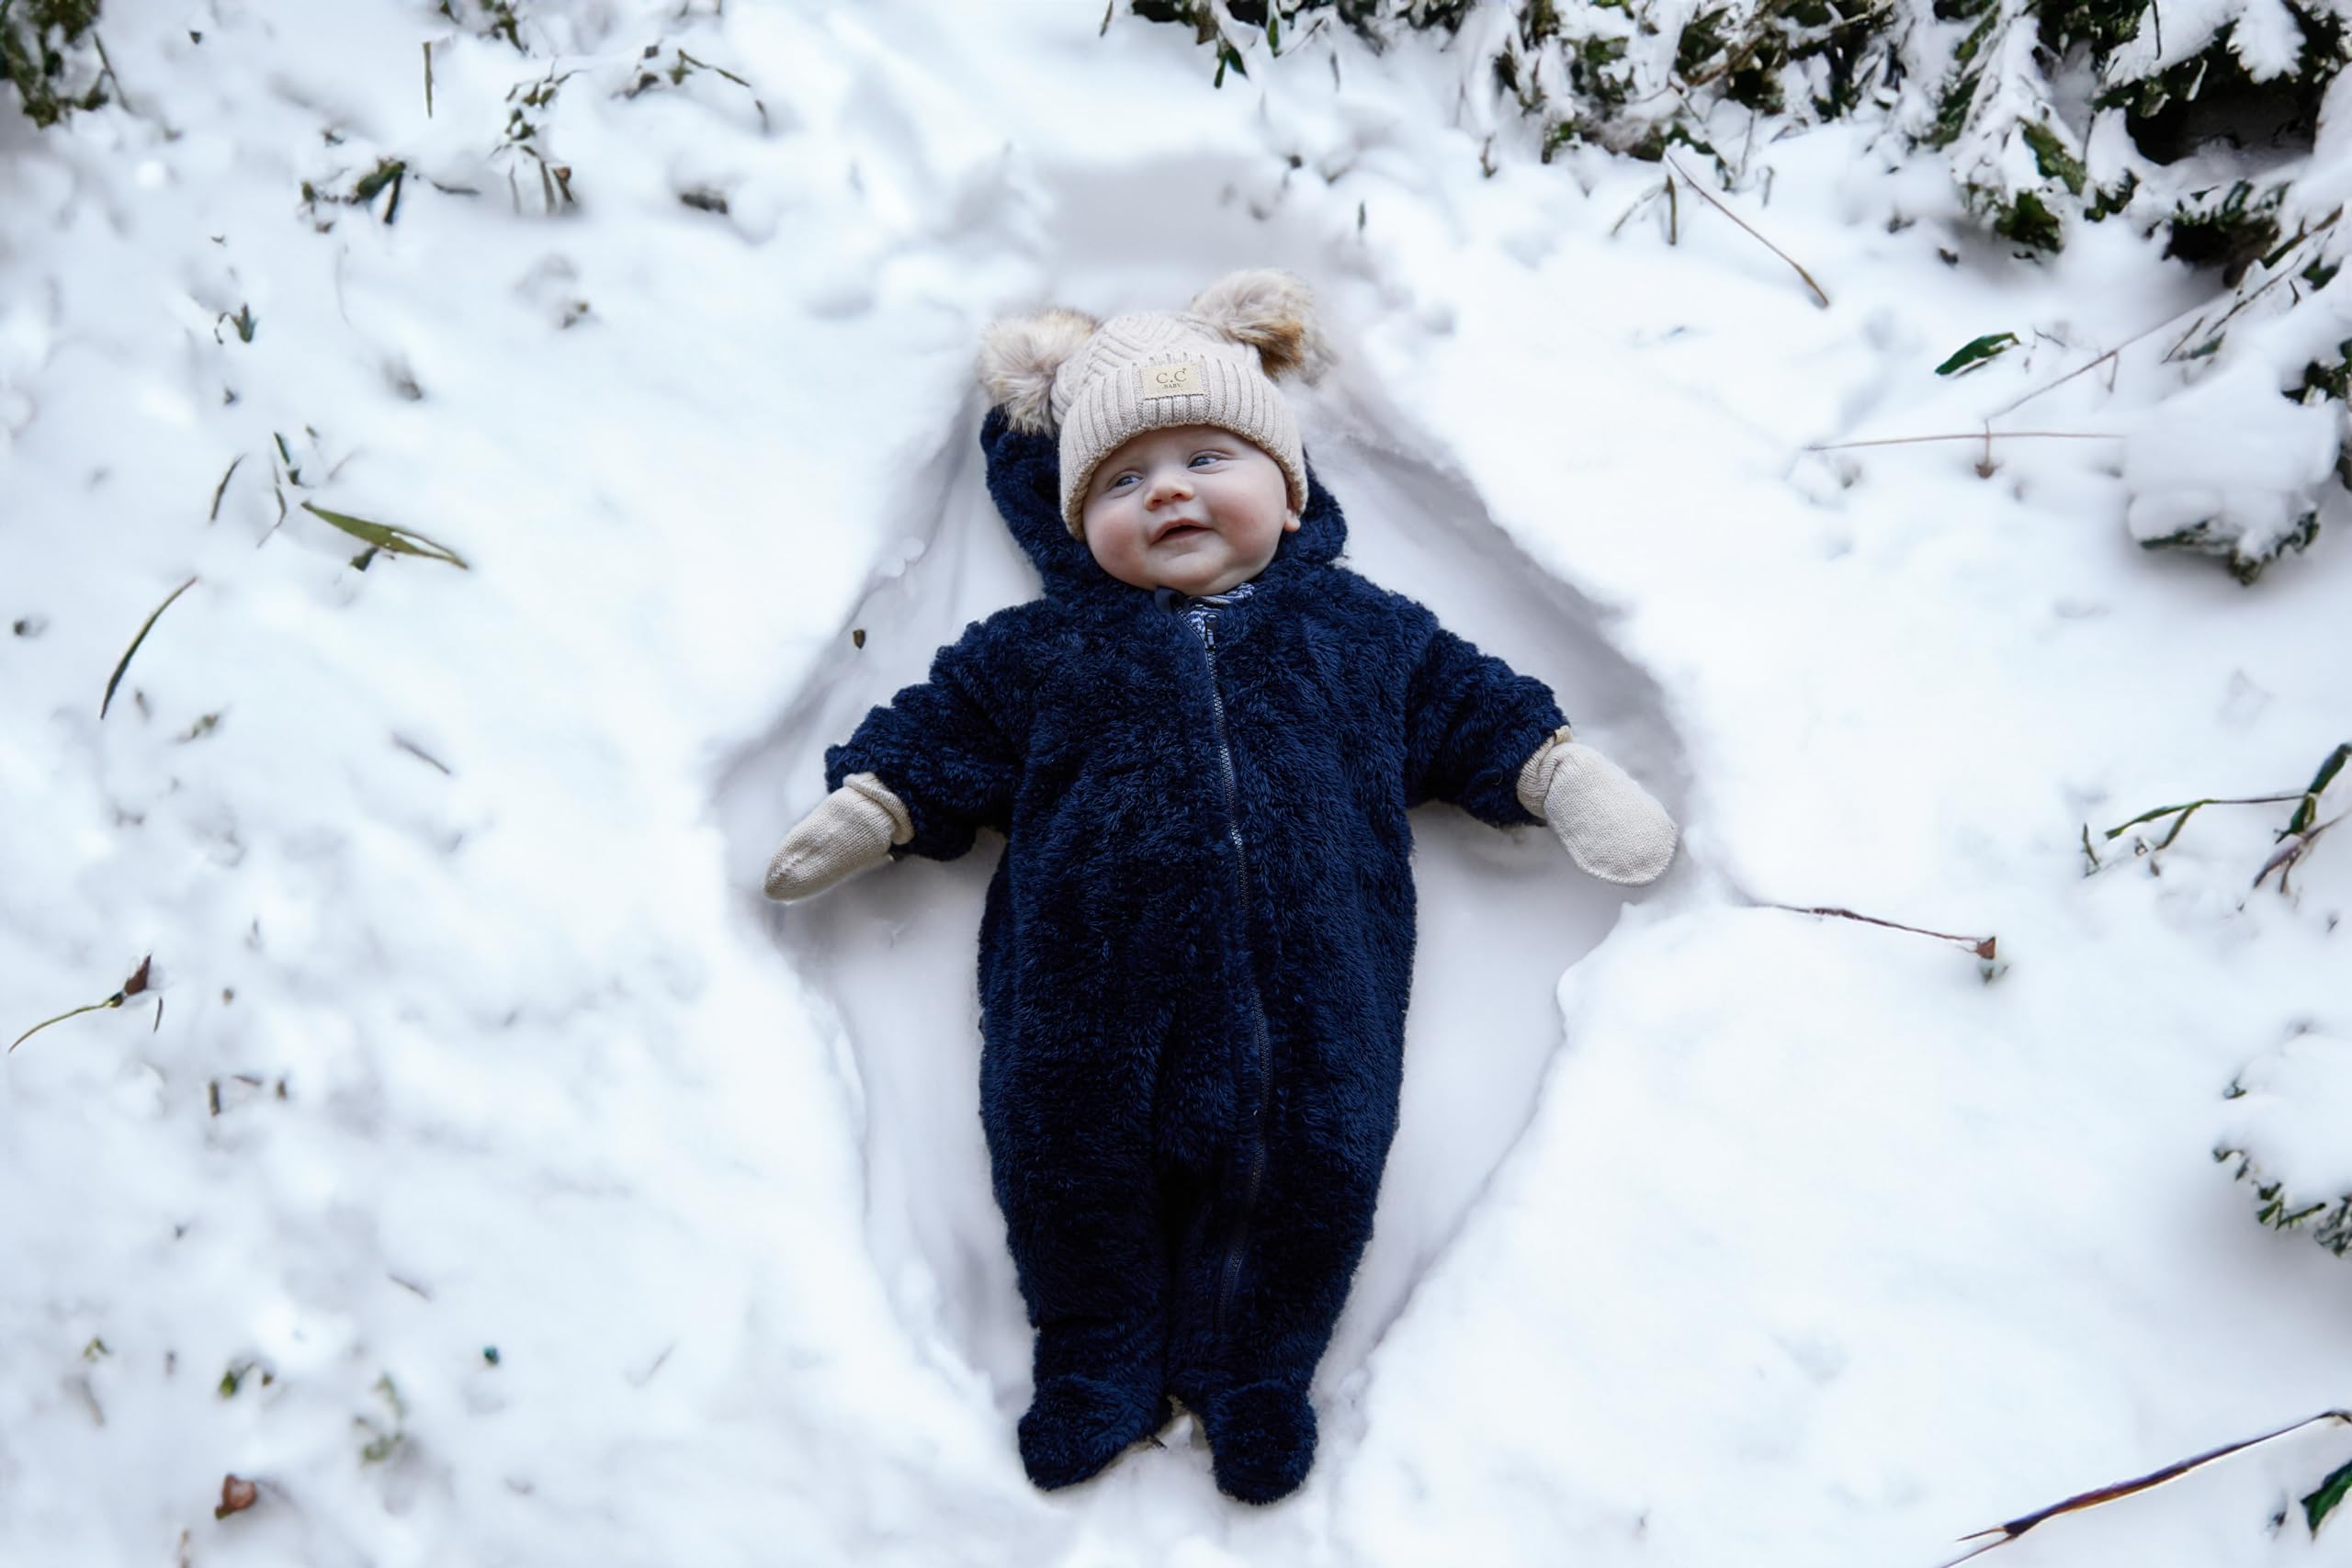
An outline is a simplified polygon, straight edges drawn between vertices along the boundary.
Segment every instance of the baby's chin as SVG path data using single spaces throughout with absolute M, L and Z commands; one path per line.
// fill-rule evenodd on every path
M 1163 571 L 1156 574 L 1156 582 L 1189 596 L 1201 596 L 1223 592 L 1256 575 L 1256 571 L 1236 568 L 1216 571 L 1181 572 Z
M 1237 557 L 1229 550 L 1193 547 L 1176 552 L 1150 563 L 1156 584 L 1194 596 L 1220 592 L 1255 577 L 1268 563 Z

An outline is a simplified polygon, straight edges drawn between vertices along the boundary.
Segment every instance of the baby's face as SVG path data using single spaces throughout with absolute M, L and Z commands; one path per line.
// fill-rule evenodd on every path
M 1080 512 L 1083 537 L 1098 565 L 1121 582 L 1148 589 L 1165 585 L 1190 595 L 1217 593 L 1256 576 L 1273 558 L 1283 533 L 1299 528 L 1300 517 L 1289 509 L 1285 474 L 1273 458 L 1250 441 L 1219 427 L 1193 424 L 1149 430 L 1128 440 L 1102 460 L 1090 479 Z

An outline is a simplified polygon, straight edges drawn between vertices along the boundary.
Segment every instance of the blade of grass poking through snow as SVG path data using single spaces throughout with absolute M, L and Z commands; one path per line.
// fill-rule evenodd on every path
M 107 684 L 101 704 L 100 717 L 105 718 L 112 699 L 131 660 L 160 616 L 175 601 L 199 579 L 193 576 L 168 595 L 146 619 L 117 664 Z
M 2352 1491 L 2352 1462 L 2347 1462 L 2328 1476 L 2316 1490 L 2300 1500 L 2305 1511 L 2308 1529 L 2315 1536 L 2323 1521 Z
M 422 536 L 401 528 L 376 523 L 322 507 L 306 500 L 300 503 L 304 510 L 380 551 L 444 561 L 463 570 L 469 570 L 469 564 L 455 552 Z
M 673 74 L 673 84 L 682 83 L 687 68 L 708 70 L 743 88 L 751 96 L 761 121 L 763 133 L 770 128 L 769 117 L 763 103 L 747 80 L 732 72 L 700 60 L 681 49 L 677 52 L 677 65 Z
M 1939 376 L 1951 375 L 1988 362 L 2021 341 L 2014 333 L 2006 332 L 1978 337 L 1963 346 L 1937 367 L 1934 373 Z
M 2302 795 L 2282 795 L 2274 796 L 2225 798 L 2212 797 L 2152 809 L 2105 831 L 2104 837 L 2112 840 L 2132 827 L 2177 812 L 2181 813 L 2181 818 L 2154 848 L 2161 849 L 2167 847 L 2178 834 L 2188 817 L 2203 807 L 2212 805 L 2272 804 L 2306 799 Z
M 230 464 L 215 491 L 208 518 L 208 522 L 217 522 L 219 512 L 230 480 L 243 459 L 244 454 L 239 454 Z
M 2045 1520 L 2067 1513 L 2084 1510 L 2160 1486 L 2210 1462 L 2322 1422 L 2352 1423 L 2352 1410 L 2328 1410 L 2255 1438 L 2231 1443 L 2174 1463 L 2143 1476 L 2079 1494 L 2037 1512 L 1961 1538 L 1962 1542 L 1989 1538 L 1984 1543 L 1939 1564 L 1937 1568 L 1951 1568 L 2017 1539 Z M 2321 1487 L 2322 1493 L 2346 1472 L 2340 1472 Z
M 2338 745 L 2323 762 L 2302 795 L 2301 804 L 2281 838 L 2306 832 L 2315 814 L 2319 798 L 2328 788 L 2352 754 L 2352 741 Z
M 118 102 L 127 113 L 136 113 L 105 49 L 102 39 L 93 28 L 91 34 L 94 46 L 100 61 L 105 77 L 114 84 Z
M 389 225 L 395 218 L 405 175 L 405 164 L 402 160 L 385 158 L 379 161 L 376 168 L 355 184 L 351 198 L 355 205 L 368 206 L 389 186 L 391 192 L 383 220 Z

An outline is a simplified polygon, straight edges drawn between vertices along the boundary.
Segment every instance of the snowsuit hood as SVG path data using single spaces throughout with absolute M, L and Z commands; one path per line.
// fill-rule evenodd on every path
M 984 418 L 979 442 L 987 457 L 988 487 L 1011 533 L 1041 573 L 1047 594 L 1074 599 L 1149 596 L 1107 574 L 1095 561 L 1086 542 L 1070 535 L 1060 515 L 1058 444 L 1053 436 L 1014 429 L 1002 410 L 991 408 Z M 1345 548 L 1346 526 L 1341 509 L 1307 463 L 1309 498 L 1298 529 L 1282 534 L 1274 558 L 1253 581 L 1279 581 L 1307 568 L 1332 564 Z
M 993 1184 L 1035 1341 L 1036 1400 L 1022 1428 L 1023 1460 L 1040 1486 L 1079 1481 L 1157 1425 L 1171 1393 L 1202 1416 L 1226 1490 L 1261 1502 L 1297 1485 L 1314 1449 L 1308 1391 L 1368 1235 L 1397 1111 L 1414 935 L 1410 807 L 1446 800 L 1498 827 L 1533 823 L 1515 790 L 1521 767 L 1564 721 L 1548 688 L 1442 628 L 1426 608 L 1336 563 L 1346 536 L 1339 504 L 1320 484 L 1249 593 L 1193 599 L 1147 592 L 1104 573 L 1060 519 L 1057 443 L 989 412 L 980 432 L 991 496 L 1044 578 L 1045 594 L 978 621 L 826 757 L 828 788 L 870 772 L 907 807 L 912 836 L 891 852 L 946 860 L 968 851 L 983 828 L 1005 836 L 979 931 L 980 1105 Z

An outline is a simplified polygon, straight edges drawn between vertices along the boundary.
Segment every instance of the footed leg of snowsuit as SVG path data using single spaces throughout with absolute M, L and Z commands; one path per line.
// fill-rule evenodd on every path
M 1288 1054 L 1277 1043 L 1275 1087 L 1265 1110 L 1264 1161 L 1254 1200 L 1244 1205 L 1250 1145 L 1240 1140 L 1222 1180 L 1222 1217 L 1211 1224 L 1205 1254 L 1184 1260 L 1170 1325 L 1170 1390 L 1199 1414 L 1210 1443 L 1218 1487 L 1241 1501 L 1267 1504 L 1300 1486 L 1313 1462 L 1317 1427 L 1307 1393 L 1369 1236 L 1381 1171 L 1396 1123 L 1396 1050 L 1374 1046 L 1353 1055 L 1310 1046 Z
M 1283 1382 L 1261 1382 L 1232 1388 L 1212 1400 L 1201 1416 L 1212 1449 L 1214 1476 L 1220 1490 L 1240 1501 L 1263 1505 L 1282 1499 L 1302 1484 L 1313 1462 L 1317 1427 L 1313 1409 L 1305 1391 Z
M 1112 1346 L 1106 1353 L 1083 1328 L 1057 1325 L 1040 1326 L 1035 1353 L 1035 1393 L 1017 1428 L 1023 1466 L 1035 1484 L 1049 1490 L 1088 1480 L 1130 1446 L 1159 1430 L 1172 1416 L 1171 1405 L 1157 1386 L 1157 1332 L 1152 1332 L 1153 1351 L 1137 1359 L 1126 1346 Z M 1154 1367 L 1148 1378 L 1123 1377 L 1119 1368 L 1136 1359 Z
M 1170 1418 L 1163 1388 L 1167 1274 L 1165 1246 L 1154 1197 L 1149 1112 L 1159 1043 L 1147 1032 L 1138 1037 L 989 1040 L 984 1059 L 982 1103 L 994 1182 L 1029 1319 L 1035 1328 L 1034 1402 L 1019 1424 L 1020 1451 L 1032 1481 L 1048 1490 L 1086 1480 Z

